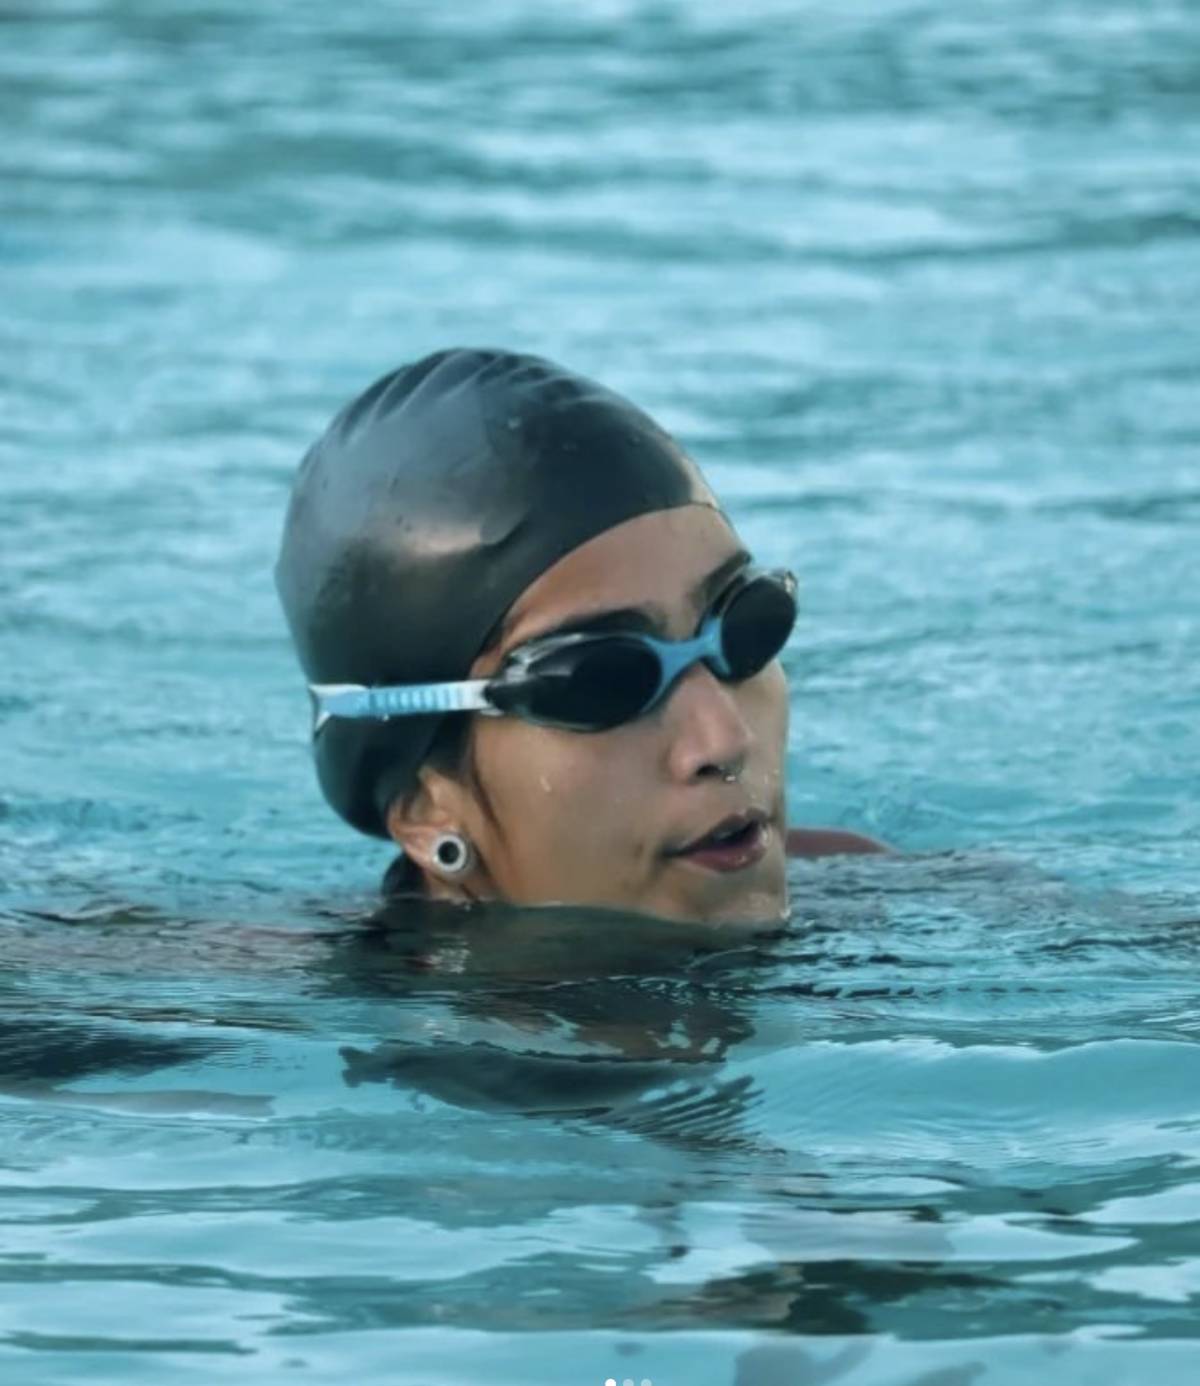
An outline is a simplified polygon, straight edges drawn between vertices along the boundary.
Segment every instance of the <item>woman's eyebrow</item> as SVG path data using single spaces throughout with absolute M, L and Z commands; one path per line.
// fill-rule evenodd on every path
M 565 618 L 553 626 L 521 638 L 520 644 L 562 634 L 632 631 L 656 635 L 661 633 L 669 623 L 668 612 L 661 606 L 652 602 L 637 606 L 607 609 L 598 612 Z M 703 578 L 689 593 L 689 599 L 696 610 L 703 611 L 712 602 L 729 580 L 750 561 L 749 552 L 739 549 Z
M 751 556 L 747 550 L 739 549 L 720 564 L 698 583 L 689 595 L 696 609 L 702 611 L 712 603 L 727 583 L 751 561 Z

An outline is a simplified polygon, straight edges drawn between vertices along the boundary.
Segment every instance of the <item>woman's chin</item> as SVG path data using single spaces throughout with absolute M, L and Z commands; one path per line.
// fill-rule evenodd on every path
M 669 892 L 664 890 L 662 906 L 655 911 L 666 917 L 717 924 L 777 926 L 788 918 L 788 891 L 784 857 L 781 850 L 769 852 L 746 871 L 717 872 L 683 860 L 674 866 Z
M 521 912 L 529 910 L 589 914 L 594 911 L 604 915 L 614 914 L 632 918 L 639 917 L 672 925 L 687 924 L 744 930 L 777 929 L 789 919 L 786 883 L 781 883 L 777 888 L 764 886 L 749 888 L 736 896 L 724 893 L 719 897 L 705 897 L 695 892 L 659 892 L 638 898 L 615 899 L 611 898 L 567 898 L 549 895 L 519 900 L 496 898 L 475 903 L 508 912 Z
M 725 893 L 706 895 L 696 891 L 646 905 L 644 912 L 679 921 L 751 928 L 758 927 L 777 927 L 788 919 L 788 898 L 785 881 L 776 886 L 770 885 L 749 886 L 739 894 Z

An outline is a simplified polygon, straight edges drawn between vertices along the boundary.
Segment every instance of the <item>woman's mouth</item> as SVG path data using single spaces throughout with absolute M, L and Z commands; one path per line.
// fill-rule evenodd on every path
M 770 824 L 762 814 L 744 814 L 724 821 L 706 835 L 668 854 L 672 858 L 707 870 L 728 873 L 744 870 L 761 860 L 769 846 Z

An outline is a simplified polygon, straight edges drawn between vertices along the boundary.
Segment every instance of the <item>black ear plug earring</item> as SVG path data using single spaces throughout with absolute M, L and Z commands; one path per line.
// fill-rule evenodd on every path
M 468 873 L 474 865 L 475 855 L 470 842 L 460 834 L 452 831 L 438 835 L 433 847 L 433 857 L 436 868 L 441 875 L 453 879 L 461 877 Z

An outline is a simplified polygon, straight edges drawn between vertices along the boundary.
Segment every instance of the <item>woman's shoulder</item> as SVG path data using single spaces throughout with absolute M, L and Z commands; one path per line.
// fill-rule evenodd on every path
M 880 841 L 852 831 L 834 828 L 817 828 L 795 827 L 787 830 L 786 841 L 787 855 L 797 857 L 815 857 L 838 854 L 890 853 L 895 850 Z

